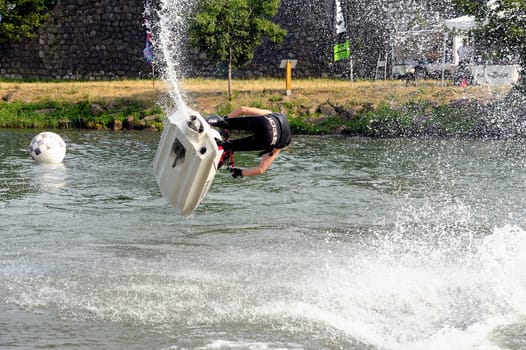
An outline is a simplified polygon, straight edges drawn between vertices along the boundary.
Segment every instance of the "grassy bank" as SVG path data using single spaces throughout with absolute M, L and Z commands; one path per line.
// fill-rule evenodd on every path
M 471 102 L 484 105 L 505 95 L 507 90 L 491 90 L 486 87 L 470 87 L 466 89 L 450 85 L 442 87 L 440 81 L 420 81 L 415 85 L 406 86 L 405 81 L 364 81 L 352 82 L 343 80 L 315 79 L 293 81 L 292 96 L 284 96 L 284 80 L 270 79 L 234 81 L 234 95 L 231 102 L 226 97 L 227 82 L 222 80 L 189 79 L 180 83 L 186 102 L 193 108 L 203 114 L 225 114 L 238 105 L 260 106 L 283 112 L 289 116 L 295 133 L 365 133 L 373 127 L 392 128 L 394 120 L 398 126 L 424 118 L 429 127 L 435 127 L 436 122 L 435 113 L 447 117 L 448 128 L 469 128 L 469 123 L 458 110 L 458 101 Z M 108 128 L 159 129 L 165 117 L 165 111 L 170 111 L 170 99 L 166 85 L 162 81 L 140 80 L 84 82 L 0 82 L 0 127 L 19 128 Z

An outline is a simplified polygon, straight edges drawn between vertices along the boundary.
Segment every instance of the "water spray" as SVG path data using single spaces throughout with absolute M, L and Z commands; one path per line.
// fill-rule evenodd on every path
M 159 20 L 157 31 L 158 31 L 158 48 L 160 59 L 164 62 L 163 71 L 164 80 L 170 85 L 169 93 L 178 110 L 186 109 L 187 108 L 179 87 L 179 81 L 182 64 L 184 60 L 183 47 L 183 41 L 187 32 L 187 26 L 183 14 L 188 12 L 188 8 L 193 4 L 184 0 L 161 0 L 157 16 Z

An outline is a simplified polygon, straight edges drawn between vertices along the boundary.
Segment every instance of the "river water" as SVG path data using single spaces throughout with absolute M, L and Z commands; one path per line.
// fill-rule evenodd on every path
M 63 166 L 36 165 L 26 152 L 35 131 L 0 130 L 0 348 L 13 349 L 411 349 L 524 349 L 526 345 L 526 170 L 525 143 L 521 141 L 397 140 L 296 136 L 289 149 L 279 157 L 268 172 L 257 178 L 232 179 L 224 170 L 219 173 L 206 199 L 191 218 L 177 217 L 161 197 L 153 177 L 152 162 L 160 134 L 60 131 L 68 147 Z M 238 166 L 255 165 L 255 154 L 237 155 Z

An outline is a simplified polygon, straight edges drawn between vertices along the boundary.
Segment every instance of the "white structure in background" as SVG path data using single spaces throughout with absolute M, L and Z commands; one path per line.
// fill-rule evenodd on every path
M 473 65 L 472 72 L 474 79 L 475 84 L 481 85 L 494 86 L 505 86 L 514 84 L 518 82 L 520 78 L 520 65 Z
M 471 70 L 473 77 L 473 83 L 477 85 L 500 86 L 510 85 L 516 83 L 520 78 L 520 65 L 493 65 L 481 64 L 481 62 L 473 62 L 471 65 Z M 452 31 L 456 34 L 453 38 L 453 63 L 456 67 L 459 63 L 458 49 L 462 46 L 463 39 L 465 38 L 468 31 L 476 27 L 478 24 L 473 16 L 463 16 L 461 17 L 445 20 L 445 25 L 448 30 Z M 496 1 L 490 1 L 490 3 L 494 3 Z
M 474 28 L 477 24 L 473 16 L 463 16 L 461 17 L 445 20 L 445 25 L 447 29 L 453 31 L 457 33 L 452 39 L 453 45 L 453 64 L 458 66 L 459 62 L 458 50 L 462 45 L 463 39 L 465 39 L 466 33 L 470 30 Z

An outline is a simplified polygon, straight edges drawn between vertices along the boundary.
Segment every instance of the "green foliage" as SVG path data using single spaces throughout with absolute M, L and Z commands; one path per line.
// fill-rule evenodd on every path
M 133 116 L 134 121 L 138 123 L 136 128 L 147 128 L 151 126 L 155 126 L 160 127 L 164 118 L 163 110 L 158 106 L 149 107 L 135 101 L 126 101 L 119 103 L 113 103 L 106 105 L 100 113 L 94 113 L 91 109 L 92 104 L 87 102 L 71 103 L 61 103 L 53 101 L 36 103 L 24 103 L 20 102 L 0 103 L 0 128 L 77 128 L 100 129 L 109 128 L 117 120 L 122 122 Z M 143 119 L 147 116 L 155 116 L 154 119 Z
M 320 132 L 320 128 L 314 123 L 310 121 L 303 117 L 298 117 L 294 118 L 289 118 L 289 122 L 292 134 L 319 134 Z
M 487 12 L 488 12 L 487 1 L 475 0 L 453 0 L 452 2 L 455 7 L 462 12 L 468 15 L 472 15 L 478 18 L 484 18 Z
M 359 116 L 365 120 L 365 131 L 366 135 L 376 137 L 399 137 L 404 135 L 408 121 L 412 118 L 407 114 L 403 113 L 402 111 L 393 109 L 388 104 L 384 104 L 373 110 L 368 110 L 362 115 Z
M 280 106 L 285 109 L 287 115 L 290 116 L 296 116 L 300 113 L 297 113 L 297 106 L 296 104 L 292 102 L 288 102 L 284 101 L 285 102 L 280 102 Z
M 454 106 L 437 106 L 433 111 L 432 117 L 429 119 L 428 124 L 437 127 L 438 125 L 441 136 L 464 136 L 474 134 L 474 131 L 480 121 L 478 116 L 474 113 L 465 113 L 473 108 L 454 108 Z
M 219 105 L 217 109 L 216 109 L 218 114 L 222 116 L 224 116 L 231 112 L 234 108 L 234 107 L 230 101 L 226 102 L 225 102 Z
M 18 42 L 28 37 L 34 37 L 34 30 L 43 23 L 43 21 L 47 18 L 49 9 L 55 5 L 56 1 L 52 0 L 0 0 L 0 43 L 13 41 Z
M 292 102 L 281 102 L 272 109 L 284 111 L 289 118 L 291 129 L 294 134 L 314 134 L 318 135 L 338 133 L 380 138 L 405 137 L 482 137 L 512 134 L 520 122 L 520 110 L 496 121 L 489 107 L 482 108 L 477 102 L 459 101 L 449 105 L 437 105 L 426 100 L 407 102 L 403 107 L 393 107 L 387 103 L 375 107 L 370 104 L 365 104 L 350 117 L 342 115 L 326 117 L 311 112 Z M 100 129 L 112 128 L 116 121 L 121 121 L 125 129 L 147 129 L 154 126 L 161 130 L 165 116 L 161 107 L 134 100 L 115 100 L 108 103 L 97 103 L 98 107 L 94 109 L 94 103 L 83 101 L 76 103 L 70 103 L 51 101 L 35 103 L 9 102 L 0 104 L 0 128 L 67 128 Z M 226 115 L 235 107 L 228 101 L 220 105 L 217 110 L 219 115 Z M 253 100 L 248 105 L 261 107 L 262 101 Z M 132 125 L 125 125 L 133 118 Z
M 190 44 L 206 53 L 211 60 L 218 62 L 231 62 L 233 68 L 238 68 L 250 62 L 253 58 L 255 47 L 260 46 L 264 36 L 276 43 L 282 41 L 286 33 L 280 26 L 274 23 L 269 19 L 276 14 L 280 4 L 281 0 L 200 0 L 197 13 L 190 27 Z

